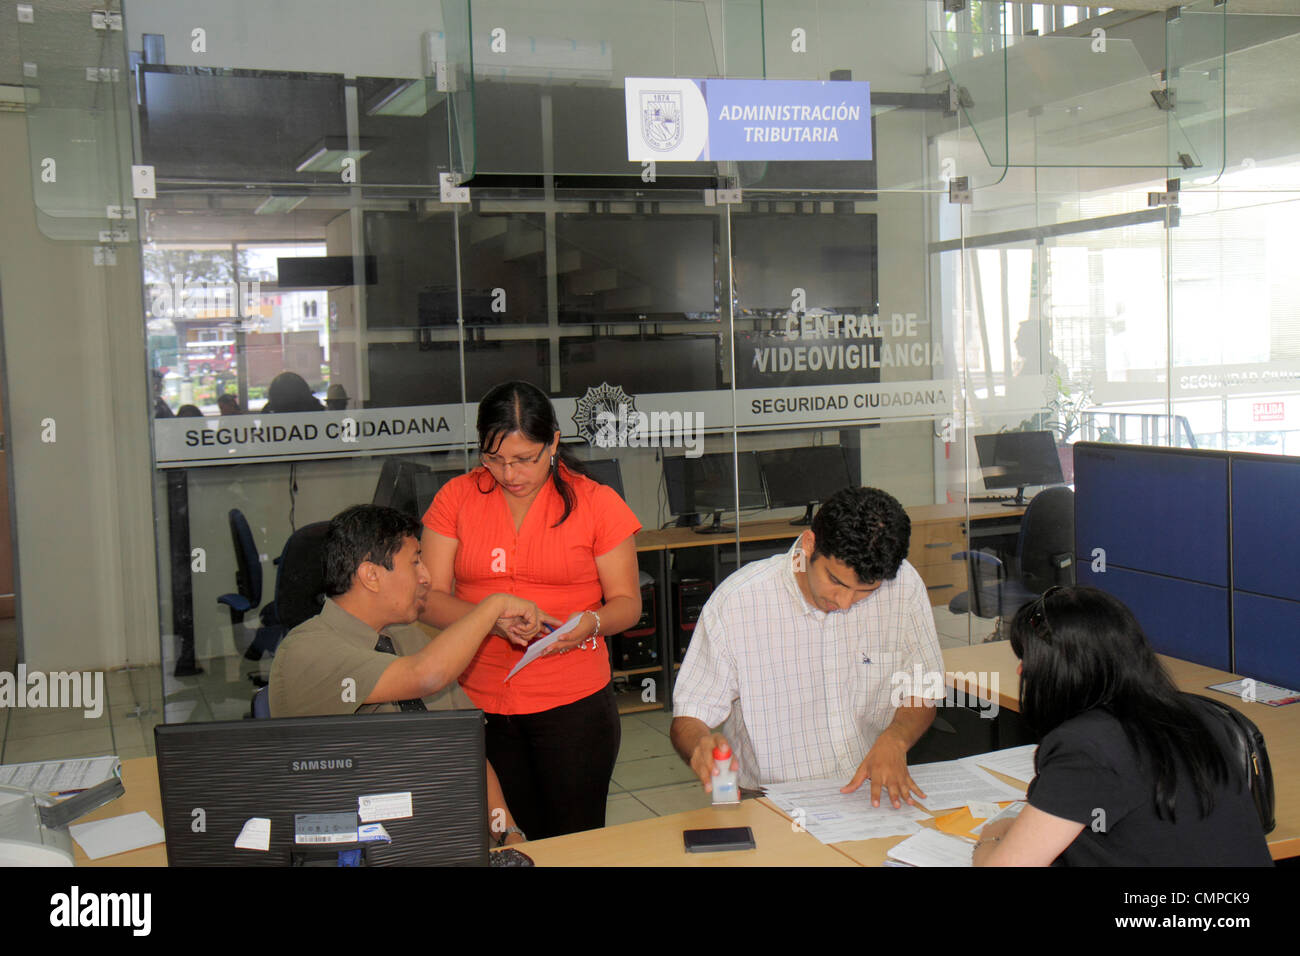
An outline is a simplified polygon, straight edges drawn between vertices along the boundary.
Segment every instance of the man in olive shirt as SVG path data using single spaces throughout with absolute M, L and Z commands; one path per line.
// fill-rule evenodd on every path
M 542 623 L 559 624 L 555 619 L 542 616 L 533 603 L 505 594 L 491 595 L 432 639 L 415 624 L 431 582 L 420 556 L 421 523 L 394 509 L 362 504 L 344 510 L 331 521 L 323 544 L 327 599 L 321 613 L 292 630 L 278 648 L 270 675 L 269 700 L 272 717 L 286 717 L 434 709 L 474 709 L 455 681 L 494 626 L 515 624 L 520 630 L 536 632 Z M 488 799 L 494 828 L 509 843 L 523 838 L 510 816 L 494 772 L 487 766 Z
M 474 707 L 454 682 L 499 619 L 517 619 L 528 629 L 536 631 L 539 616 L 534 604 L 505 594 L 491 595 L 465 616 L 432 639 L 415 623 L 431 581 L 420 557 L 420 523 L 393 509 L 361 504 L 345 510 L 332 520 L 325 539 L 325 580 L 328 597 L 321 613 L 292 630 L 277 650 L 270 677 L 269 700 L 272 717 L 381 712 L 395 712 L 423 697 L 425 708 L 449 709 Z

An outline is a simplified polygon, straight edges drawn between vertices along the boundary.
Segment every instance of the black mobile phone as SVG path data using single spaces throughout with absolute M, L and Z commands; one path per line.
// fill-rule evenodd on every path
M 751 827 L 731 827 L 687 830 L 683 831 L 686 852 L 715 852 L 752 849 L 756 847 Z

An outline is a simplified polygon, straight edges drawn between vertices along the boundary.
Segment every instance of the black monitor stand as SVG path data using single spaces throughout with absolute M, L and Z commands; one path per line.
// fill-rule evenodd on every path
M 793 526 L 810 526 L 812 520 L 815 502 L 811 501 L 807 503 L 805 514 L 790 521 L 789 524 Z
M 713 512 L 713 520 L 711 524 L 707 525 L 701 525 L 695 529 L 695 533 L 700 534 L 720 534 L 733 533 L 736 529 L 731 526 L 726 526 L 721 523 L 721 519 L 722 511 L 718 510 Z
M 1012 500 L 1000 502 L 1003 507 L 1024 507 L 1027 503 L 1024 497 L 1024 493 L 1025 485 L 1019 485 L 1015 496 Z

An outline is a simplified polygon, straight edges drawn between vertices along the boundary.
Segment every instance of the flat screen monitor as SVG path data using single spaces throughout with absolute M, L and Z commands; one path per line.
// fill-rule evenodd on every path
M 771 508 L 806 507 L 805 514 L 790 523 L 797 525 L 811 524 L 813 504 L 823 501 L 854 483 L 850 475 L 845 449 L 838 445 L 769 450 L 757 452 L 757 458 Z
M 365 213 L 362 224 L 364 251 L 375 260 L 375 281 L 366 286 L 366 322 L 369 329 L 401 329 L 455 326 L 462 309 L 466 326 L 474 327 L 544 323 L 547 315 L 546 296 L 544 218 L 541 214 L 515 213 L 463 213 L 458 220 L 451 213 L 420 217 L 416 213 L 374 210 Z M 459 301 L 455 230 L 460 222 L 460 248 Z
M 250 866 L 339 865 L 339 850 L 362 849 L 365 865 L 486 865 L 488 861 L 488 822 L 482 712 L 469 710 L 232 721 L 157 726 L 155 736 L 167 854 L 170 866 Z M 299 842 L 299 834 L 317 837 L 340 819 L 322 815 L 357 814 L 360 799 L 371 795 L 410 793 L 412 816 L 382 820 L 392 843 Z M 255 818 L 270 820 L 269 849 L 240 849 L 235 844 L 248 821 Z
M 256 183 L 339 183 L 338 169 L 299 168 L 315 155 L 347 138 L 344 75 L 143 64 L 139 68 L 138 92 L 142 162 L 154 166 L 159 179 Z
M 680 516 L 679 526 L 691 526 L 699 523 L 699 515 L 712 512 L 714 517 L 711 525 L 697 529 L 699 533 L 729 533 L 735 529 L 721 525 L 721 513 L 725 511 L 762 509 L 768 506 L 757 458 L 754 452 L 741 452 L 735 460 L 731 453 L 706 454 L 696 458 L 679 456 L 663 458 L 663 468 L 670 510 L 674 514 Z M 736 493 L 738 476 L 739 500 Z
M 461 399 L 459 355 L 456 342 L 437 342 L 422 346 L 412 343 L 372 343 L 368 347 L 370 397 L 366 407 L 387 407 L 460 403 Z M 497 383 L 515 380 L 530 382 L 546 392 L 550 391 L 549 366 L 549 343 L 545 340 L 469 341 L 465 343 L 466 393 L 468 402 L 475 402 Z
M 618 459 L 600 459 L 598 460 L 584 461 L 583 465 L 588 476 L 601 484 L 611 487 L 618 493 L 620 497 L 625 498 L 620 465 Z
M 560 348 L 561 395 L 580 397 L 590 388 L 606 383 L 612 386 L 620 386 L 630 395 L 708 390 L 721 388 L 721 349 L 719 336 L 709 335 L 680 335 L 650 338 L 561 339 Z
M 447 482 L 464 473 L 459 469 L 446 469 L 436 470 L 425 464 L 398 457 L 388 457 L 384 461 L 371 504 L 391 507 L 419 519 L 425 514 L 437 493 Z
M 733 278 L 736 299 L 744 312 L 783 313 L 792 310 L 794 288 L 804 289 L 804 311 L 820 310 L 837 314 L 874 315 L 878 309 L 879 293 L 876 215 L 864 213 L 825 213 L 798 215 L 768 213 L 732 215 Z
M 719 227 L 717 215 L 681 215 L 585 214 L 557 214 L 554 232 L 558 266 L 559 320 L 564 323 L 601 324 L 623 321 L 677 321 L 706 317 L 712 321 L 721 306 L 715 268 Z
M 976 450 L 986 489 L 991 490 L 1016 488 L 1018 493 L 1010 505 L 1024 504 L 1023 490 L 1026 486 L 1062 484 L 1064 479 L 1053 433 L 1046 431 L 1030 432 L 1007 432 L 975 436 Z

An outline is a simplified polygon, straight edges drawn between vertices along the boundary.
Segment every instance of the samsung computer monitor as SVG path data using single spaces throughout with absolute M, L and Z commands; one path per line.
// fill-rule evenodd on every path
M 777 508 L 802 506 L 806 509 L 803 515 L 791 521 L 792 525 L 811 525 L 814 504 L 825 501 L 834 494 L 852 484 L 845 451 L 840 445 L 828 445 L 760 451 L 757 456 L 770 507 Z
M 721 512 L 735 510 L 762 509 L 768 506 L 756 455 L 752 452 L 741 452 L 735 462 L 733 472 L 733 455 L 729 453 L 706 454 L 696 458 L 681 456 L 663 458 L 663 469 L 671 513 L 679 516 L 678 526 L 700 526 L 699 515 L 713 512 L 713 520 L 710 525 L 697 527 L 697 534 L 730 533 L 736 529 L 721 524 Z M 737 474 L 739 481 L 739 502 L 736 496 Z
M 1016 488 L 1016 495 L 1010 500 L 1003 502 L 1006 507 L 1024 506 L 1024 487 L 1031 486 L 1062 484 L 1064 480 L 1054 436 L 1050 431 L 1030 432 L 1007 432 L 974 436 L 976 450 L 986 489 L 991 490 Z
M 620 465 L 618 459 L 601 459 L 581 462 L 589 478 L 615 489 L 621 498 L 625 498 Z
M 464 473 L 461 469 L 436 469 L 421 463 L 398 457 L 388 457 L 384 461 L 372 500 L 372 504 L 392 507 L 416 518 L 421 519 L 444 484 Z
M 469 710 L 227 721 L 156 726 L 155 739 L 168 863 L 172 866 L 243 866 L 346 865 L 359 860 L 362 865 L 487 865 L 489 836 L 482 712 Z M 394 804 L 403 804 L 409 794 L 410 816 L 402 806 L 381 822 L 391 843 L 348 841 L 347 814 L 357 814 L 363 797 L 390 795 Z M 249 820 L 270 820 L 267 850 L 236 847 Z

